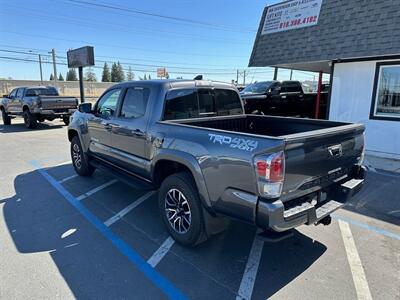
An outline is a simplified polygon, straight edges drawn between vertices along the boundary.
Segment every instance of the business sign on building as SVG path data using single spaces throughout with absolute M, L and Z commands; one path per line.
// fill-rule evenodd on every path
M 312 26 L 318 24 L 318 22 L 321 6 L 323 0 L 292 0 L 282 3 L 270 6 L 268 8 L 262 32 L 262 34 L 267 34 L 284 31 Z

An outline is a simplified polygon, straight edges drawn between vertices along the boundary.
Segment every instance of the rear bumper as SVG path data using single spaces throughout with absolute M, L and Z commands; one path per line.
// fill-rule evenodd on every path
M 55 117 L 68 116 L 73 114 L 77 109 L 46 109 L 38 108 L 34 110 L 34 113 L 39 114 L 43 116 Z
M 288 207 L 280 200 L 276 200 L 271 202 L 259 200 L 257 206 L 256 220 L 257 226 L 266 229 L 271 229 L 279 232 L 291 229 L 304 224 L 310 225 L 315 223 L 329 215 L 336 210 L 343 206 L 356 194 L 360 191 L 363 185 L 366 171 L 364 167 L 357 166 L 352 174 L 354 178 L 347 178 L 345 182 L 342 182 L 337 185 L 330 188 L 330 192 L 327 193 L 326 198 L 322 202 L 322 191 L 318 192 L 310 198 L 293 206 Z

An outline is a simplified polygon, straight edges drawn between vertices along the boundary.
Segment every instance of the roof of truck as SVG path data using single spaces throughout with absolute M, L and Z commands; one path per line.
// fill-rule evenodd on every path
M 196 80 L 174 79 L 153 79 L 155 80 L 150 80 L 130 81 L 119 83 L 109 88 L 124 87 L 139 83 L 143 86 L 164 86 L 168 88 L 176 88 L 180 87 L 184 88 L 205 87 L 212 87 L 223 88 L 236 89 L 236 87 L 229 83 L 216 81 L 204 80 Z

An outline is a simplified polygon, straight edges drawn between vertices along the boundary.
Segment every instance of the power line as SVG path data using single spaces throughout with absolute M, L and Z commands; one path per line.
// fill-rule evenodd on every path
M 223 67 L 235 69 L 239 68 L 243 68 L 244 67 L 232 66 L 225 65 L 207 64 L 201 63 L 197 64 L 184 62 L 172 62 L 160 60 L 144 59 L 135 59 L 123 57 L 109 56 L 96 55 L 96 57 L 108 58 L 111 59 L 119 60 L 138 61 L 144 61 L 163 64 L 179 65 L 190 66 L 190 65 L 195 66 L 202 66 L 219 67 Z M 10 45 L 0 44 L 0 46 L 10 48 L 20 49 L 24 49 L 28 51 L 41 51 L 45 53 L 47 53 L 48 49 L 42 49 L 25 47 Z M 62 52 L 67 52 L 67 50 L 58 50 Z
M 68 39 L 44 36 L 42 35 L 26 34 L 18 32 L 0 30 L 0 32 L 17 35 L 35 37 L 52 40 L 57 40 L 67 42 L 81 43 L 88 44 L 96 44 L 97 46 L 122 49 L 120 48 L 123 48 L 133 50 L 149 52 L 162 53 L 167 54 L 165 53 L 174 54 L 192 56 L 218 57 L 224 57 L 239 58 L 243 58 L 246 56 L 227 56 L 222 54 L 218 55 L 214 54 L 196 53 L 190 53 L 170 51 L 160 50 L 148 49 L 135 47 L 131 47 L 113 44 L 97 43 L 98 42 L 91 43 L 87 41 L 83 41 Z
M 233 69 L 234 68 L 224 69 L 215 69 L 188 67 L 183 67 L 165 66 L 166 68 L 171 69 L 193 70 L 199 70 L 220 71 L 232 71 Z M 146 64 L 138 64 L 130 63 L 122 61 L 119 61 L 121 64 L 129 66 L 153 67 L 155 68 L 160 67 L 160 65 Z M 0 52 L 14 53 L 19 54 L 34 55 L 38 55 L 39 53 L 18 51 L 12 50 L 0 49 Z M 116 61 L 96 60 L 97 62 L 106 63 L 113 63 Z M 68 58 L 65 56 L 58 56 L 56 57 L 65 60 Z M 49 54 L 45 54 L 40 53 L 42 56 L 49 57 L 51 56 Z
M 257 30 L 249 29 L 238 29 L 235 27 L 219 24 L 206 22 L 192 19 L 177 17 L 159 14 L 148 12 L 141 10 L 124 7 L 113 6 L 113 5 L 101 3 L 96 2 L 96 3 L 80 0 L 65 0 L 69 2 L 75 3 L 104 8 L 117 11 L 130 12 L 135 14 L 139 14 L 147 16 L 165 19 L 177 21 L 195 25 L 199 25 L 203 26 L 212 27 L 216 29 L 228 31 L 250 32 L 254 33 Z
M 157 29 L 157 30 L 147 28 L 138 30 L 136 26 L 134 30 L 130 29 L 127 29 L 128 25 L 126 24 L 122 24 L 107 22 L 106 26 L 101 29 L 113 32 L 122 32 L 133 33 L 148 36 L 149 31 L 153 35 L 157 35 L 161 38 L 169 38 L 166 34 L 170 34 L 179 36 L 185 39 L 199 41 L 203 40 L 215 43 L 223 43 L 240 44 L 245 45 L 249 43 L 244 42 L 237 40 L 229 40 L 222 38 L 213 39 L 208 36 L 204 36 L 200 35 L 169 31 Z M 89 25 L 93 29 L 99 29 L 99 25 L 104 25 L 104 22 L 95 22 L 92 20 L 88 21 L 86 18 L 84 21 L 74 18 L 70 18 L 63 16 L 52 17 L 42 13 L 40 11 L 32 9 L 28 9 L 21 7 L 11 5 L 11 8 L 17 9 L 19 15 L 25 15 L 31 18 L 40 18 L 42 22 L 54 22 L 58 24 L 62 24 L 61 20 L 64 20 L 68 22 L 68 25 L 75 25 L 87 28 Z M 0 13 L 0 14 L 8 15 L 10 14 L 4 11 Z M 118 29 L 113 29 L 109 26 L 118 26 Z
M 37 60 L 22 58 L 12 57 L 0 56 L 0 59 L 6 60 L 10 60 L 28 62 L 32 62 L 37 63 L 38 61 Z M 199 72 L 205 75 L 231 75 L 236 74 L 235 72 Z M 168 73 L 175 74 L 196 75 L 200 73 L 198 72 L 192 72 L 182 71 L 184 72 L 176 71 L 173 71 Z M 154 73 L 155 71 L 153 68 L 152 70 L 146 69 L 138 69 L 136 68 L 131 70 L 137 72 L 150 73 Z M 103 69 L 103 67 L 101 66 L 96 65 L 91 67 L 98 69 Z M 55 64 L 60 65 L 67 66 L 67 63 L 58 62 Z M 49 64 L 53 64 L 52 62 L 48 61 L 42 61 L 42 63 Z M 129 70 L 127 68 L 123 68 L 124 72 Z

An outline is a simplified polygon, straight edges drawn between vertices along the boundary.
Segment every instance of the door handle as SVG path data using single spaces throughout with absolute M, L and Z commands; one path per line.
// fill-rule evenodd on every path
M 144 132 L 138 129 L 134 130 L 133 129 L 132 133 L 137 136 L 144 136 L 145 135 Z

